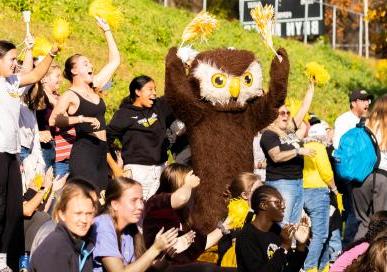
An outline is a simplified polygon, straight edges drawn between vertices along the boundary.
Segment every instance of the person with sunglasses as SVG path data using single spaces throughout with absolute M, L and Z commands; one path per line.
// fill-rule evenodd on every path
M 302 104 L 296 115 L 292 118 L 286 105 L 282 105 L 279 109 L 277 118 L 263 132 L 260 143 L 262 149 L 267 159 L 266 174 L 266 184 L 274 187 L 280 192 L 286 203 L 285 214 L 284 213 L 283 223 L 288 223 L 295 224 L 299 222 L 303 206 L 303 169 L 304 163 L 303 156 L 314 156 L 315 152 L 308 148 L 303 147 L 301 135 L 305 134 L 301 125 L 305 116 L 309 109 L 314 93 L 314 82 L 311 81 Z
M 308 251 L 306 246 L 309 236 L 310 228 L 306 217 L 302 218 L 300 224 L 295 225 L 291 224 L 286 224 L 281 228 L 277 223 L 281 222 L 284 216 L 285 206 L 284 200 L 278 190 L 268 185 L 264 185 L 257 188 L 253 193 L 251 200 L 251 207 L 254 211 L 255 217 L 253 221 L 245 224 L 236 240 L 236 253 L 238 272 L 266 272 L 299 271 L 302 267 Z M 293 237 L 297 241 L 295 251 L 291 247 Z

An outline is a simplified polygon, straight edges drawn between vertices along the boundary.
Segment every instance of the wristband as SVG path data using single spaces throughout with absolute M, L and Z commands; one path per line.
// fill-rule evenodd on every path
M 104 32 L 108 32 L 112 30 L 110 29 L 106 29 L 108 30 L 104 30 Z
M 78 118 L 79 123 L 83 123 L 83 115 L 79 115 Z
M 54 53 L 51 51 L 49 51 L 49 55 L 53 58 L 55 58 L 57 54 L 58 53 Z
M 300 149 L 300 147 L 295 147 L 296 155 L 299 155 Z
M 223 235 L 226 235 L 230 233 L 230 230 L 226 229 L 223 224 L 223 222 L 219 221 L 217 225 L 217 228 L 220 229 Z

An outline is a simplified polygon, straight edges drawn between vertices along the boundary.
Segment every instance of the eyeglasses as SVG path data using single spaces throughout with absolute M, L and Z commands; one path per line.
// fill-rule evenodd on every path
M 279 111 L 279 115 L 283 117 L 283 116 L 287 115 L 290 116 L 290 111 Z

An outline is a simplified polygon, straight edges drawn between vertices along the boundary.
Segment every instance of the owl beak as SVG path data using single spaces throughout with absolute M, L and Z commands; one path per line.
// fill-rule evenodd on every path
M 239 96 L 240 90 L 240 79 L 236 77 L 233 77 L 230 82 L 229 89 L 230 94 L 233 98 L 237 98 Z

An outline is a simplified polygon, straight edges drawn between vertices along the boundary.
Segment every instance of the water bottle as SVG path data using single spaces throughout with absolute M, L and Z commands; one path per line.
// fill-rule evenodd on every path
M 19 272 L 28 272 L 29 262 L 30 258 L 30 254 L 27 250 L 24 254 L 24 255 L 21 256 L 19 260 Z

